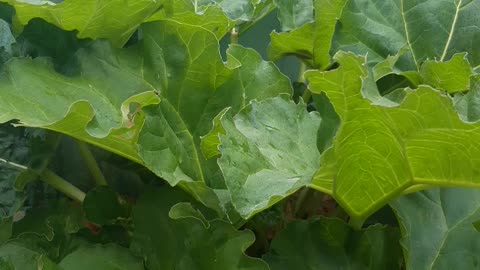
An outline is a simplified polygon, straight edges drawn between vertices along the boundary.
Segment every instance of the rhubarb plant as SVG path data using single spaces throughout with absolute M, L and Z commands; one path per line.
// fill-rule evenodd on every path
M 476 46 L 480 41 L 479 0 L 234 0 L 143 0 L 139 1 L 99 0 L 0 0 L 0 270 L 72 270 L 89 268 L 106 270 L 209 269 L 453 269 L 477 269 L 480 262 L 480 203 L 480 51 Z

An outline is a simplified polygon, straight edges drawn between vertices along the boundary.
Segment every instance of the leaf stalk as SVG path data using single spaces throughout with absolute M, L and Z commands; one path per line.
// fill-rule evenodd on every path
M 77 145 L 81 156 L 86 165 L 90 172 L 97 186 L 107 186 L 108 184 L 102 172 L 101 171 L 99 166 L 89 148 L 87 144 L 81 141 L 77 140 Z

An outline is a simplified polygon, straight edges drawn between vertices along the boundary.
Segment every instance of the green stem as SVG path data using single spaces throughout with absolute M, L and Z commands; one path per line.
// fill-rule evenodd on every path
M 85 197 L 85 193 L 65 180 L 51 171 L 46 168 L 42 173 L 38 174 L 35 170 L 31 170 L 34 174 L 38 175 L 43 181 L 64 194 L 69 197 L 79 202 L 83 202 Z M 28 167 L 0 158 L 0 162 L 6 163 L 6 164 L 24 171 L 30 170 Z
M 41 180 L 48 184 L 68 197 L 78 202 L 82 203 L 85 197 L 85 193 L 53 172 L 47 169 L 46 169 L 39 175 L 41 179 Z
M 350 217 L 349 224 L 356 230 L 361 230 L 362 227 L 365 221 L 366 220 L 362 218 Z
M 77 140 L 77 143 L 79 151 L 81 155 L 95 182 L 98 186 L 107 186 L 108 184 L 97 163 L 87 144 L 83 142 Z
M 301 61 L 300 60 L 300 64 L 298 77 L 297 81 L 303 83 L 305 83 L 305 79 L 304 74 L 307 68 L 307 66 L 305 62 Z
M 0 158 L 0 162 L 6 163 L 6 164 L 16 168 L 19 169 L 24 170 L 28 170 L 28 167 L 24 166 L 14 162 L 11 162 L 2 158 Z
M 307 66 L 302 60 L 301 62 L 297 81 L 301 83 L 305 83 L 305 79 L 304 74 L 307 68 Z M 305 103 L 308 103 L 312 95 L 311 91 L 306 87 L 302 96 L 302 100 L 303 99 Z
M 230 35 L 230 44 L 238 44 L 239 33 L 237 28 L 235 27 L 231 30 Z

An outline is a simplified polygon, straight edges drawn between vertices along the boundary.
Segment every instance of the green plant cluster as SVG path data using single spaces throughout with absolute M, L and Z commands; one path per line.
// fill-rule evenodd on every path
M 31 0 L 0 0 L 0 270 L 230 270 L 337 269 L 366 270 L 405 269 L 480 269 L 480 184 L 480 0 Z

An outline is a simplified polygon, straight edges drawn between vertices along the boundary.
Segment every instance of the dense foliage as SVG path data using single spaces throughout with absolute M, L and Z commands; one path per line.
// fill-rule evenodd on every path
M 259 270 L 304 269 L 480 269 L 480 189 L 480 86 L 480 0 L 64 0 L 0 0 L 0 270 L 62 270 L 252 269 Z

